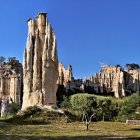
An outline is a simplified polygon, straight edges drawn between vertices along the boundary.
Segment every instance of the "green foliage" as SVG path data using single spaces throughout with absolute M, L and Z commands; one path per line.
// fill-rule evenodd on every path
M 58 88 L 56 96 L 57 96 L 57 103 L 58 107 L 61 107 L 61 104 L 64 100 L 63 96 L 67 96 L 64 94 L 66 94 L 66 90 L 63 85 L 58 85 Z
M 63 105 L 63 102 L 67 102 L 65 100 L 65 97 L 69 99 L 70 99 L 70 95 L 71 96 L 80 92 L 81 92 L 81 90 L 77 88 L 67 89 L 63 86 L 65 85 L 58 85 L 58 88 L 56 96 L 57 94 L 57 106 L 59 107 L 63 107 L 62 103 Z
M 16 58 L 17 57 L 8 57 L 7 61 L 6 62 L 6 58 L 2 56 L 0 56 L 0 66 L 7 65 L 11 65 L 12 67 L 15 66 L 15 67 L 19 65 L 19 64 L 22 65 Z
M 73 95 L 69 98 L 68 98 L 64 96 L 64 100 L 61 105 L 62 108 L 66 111 L 80 118 L 82 117 L 83 112 L 87 112 L 90 115 L 94 113 L 95 113 L 95 115 L 94 119 L 97 120 L 113 120 L 113 118 L 117 116 L 119 103 L 116 101 L 117 99 L 110 97 L 99 96 L 83 93 L 79 94 Z
M 0 57 L 0 65 L 3 65 L 6 59 L 5 57 L 1 56 Z
M 63 101 L 60 105 L 61 108 L 66 109 L 71 109 L 71 105 L 70 98 L 71 97 L 63 96 Z
M 23 115 L 26 116 L 28 116 L 33 115 L 38 112 L 41 112 L 42 110 L 36 106 L 33 106 L 29 107 L 25 110 L 23 111 Z
M 119 121 L 123 121 L 123 122 L 127 120 L 125 119 L 140 119 L 140 115 L 138 114 L 138 110 L 140 106 L 140 97 L 139 93 L 134 93 L 136 94 L 132 94 L 131 96 L 125 98 L 123 101 L 122 105 L 118 114 L 118 116 L 117 120 Z
M 73 115 L 74 116 L 78 117 L 80 120 L 84 111 L 88 113 L 88 114 L 92 114 L 95 113 L 95 117 L 94 119 L 98 121 L 102 120 L 109 121 L 118 121 L 125 122 L 127 118 L 128 119 L 140 119 L 140 94 L 138 93 L 133 94 L 130 96 L 120 99 L 118 99 L 111 97 L 100 96 L 88 94 L 86 93 L 80 93 L 82 94 L 77 94 L 70 96 L 72 97 L 63 96 L 63 102 L 61 103 L 61 107 L 66 111 Z
M 19 110 L 20 109 L 20 105 L 16 103 L 12 103 L 11 112 L 11 113 L 15 115 Z
M 78 94 L 74 95 L 71 97 L 71 101 L 72 109 L 75 110 L 82 112 L 85 111 L 87 112 L 91 112 L 95 109 L 97 105 L 96 101 L 96 97 L 94 95 L 86 94 Z
M 129 70 L 136 70 L 140 69 L 140 68 L 139 64 L 132 63 L 130 64 L 126 64 L 126 68 Z
M 114 67 L 118 67 L 122 68 L 123 67 L 119 64 L 118 64 Z
M 19 61 L 15 58 L 17 57 L 9 57 L 7 61 L 7 64 L 13 66 L 18 66 L 19 65 Z
M 111 118 L 110 113 L 111 115 L 111 104 L 112 102 L 110 97 L 105 97 L 97 96 L 97 108 L 98 112 L 97 110 L 97 116 L 98 118 L 102 118 L 103 122 L 107 117 L 109 121 Z

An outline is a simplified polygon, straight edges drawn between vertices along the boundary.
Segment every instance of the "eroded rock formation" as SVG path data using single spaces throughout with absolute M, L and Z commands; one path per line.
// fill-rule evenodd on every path
M 119 67 L 113 67 L 109 66 L 107 67 L 102 67 L 100 73 L 98 74 L 94 74 L 96 75 L 89 78 L 90 79 L 85 79 L 85 85 L 87 86 L 91 86 L 91 84 L 94 88 L 94 92 L 102 94 L 105 93 L 107 94 L 113 92 L 115 97 L 120 98 L 118 97 L 125 96 L 125 82 L 124 71 Z M 89 81 L 90 85 L 87 84 Z
M 122 68 L 113 66 L 107 66 L 102 68 L 99 74 L 95 74 L 95 76 L 93 76 L 84 80 L 84 84 L 85 86 L 89 86 L 93 87 L 94 92 L 95 92 L 100 95 L 104 94 L 108 95 L 110 93 L 117 98 L 123 97 L 127 95 L 131 94 L 135 92 L 139 92 L 140 90 L 140 71 L 138 70 L 123 70 Z
M 22 64 L 20 63 L 16 60 L 14 60 L 14 64 L 8 64 L 8 63 L 0 67 L 0 99 L 3 100 L 1 99 L 11 98 L 13 102 L 17 103 L 21 105 L 22 89 Z
M 12 103 L 17 103 L 15 104 L 21 105 L 22 97 L 22 93 L 23 93 L 22 89 L 23 85 L 22 76 L 22 64 L 18 62 L 20 61 L 14 60 L 12 60 L 12 61 L 0 66 L 0 108 L 1 116 L 3 116 L 11 110 L 11 107 Z
M 94 93 L 100 95 L 111 95 L 116 97 L 117 98 L 124 97 L 131 94 L 135 92 L 140 92 L 140 70 L 123 70 L 123 69 L 119 67 L 111 66 L 102 67 L 99 73 L 92 76 L 88 78 L 82 79 L 74 79 L 74 77 L 66 81 L 67 77 L 65 73 L 69 73 L 65 70 L 63 65 L 61 64 L 60 63 L 59 70 L 59 74 L 60 78 L 58 79 L 61 79 L 59 83 L 60 83 L 61 86 L 63 84 L 66 89 L 73 89 L 78 88 L 76 89 L 81 89 L 81 91 L 91 93 L 91 94 Z M 72 74 L 72 71 L 71 72 Z
M 73 79 L 72 67 L 73 66 L 69 65 L 67 71 L 65 68 L 63 64 L 61 63 L 59 63 L 59 72 L 58 85 L 62 85 L 66 86 L 68 82 L 72 81 Z
M 35 18 L 37 19 L 29 19 L 28 22 L 28 35 L 27 42 L 24 54 L 23 76 L 24 82 L 24 89 L 23 102 L 22 109 L 26 108 L 27 107 L 37 105 L 41 106 L 50 105 L 55 105 L 56 103 L 57 80 L 58 78 L 58 60 L 56 42 L 56 38 L 52 28 L 46 16 L 46 13 L 39 13 L 39 15 Z

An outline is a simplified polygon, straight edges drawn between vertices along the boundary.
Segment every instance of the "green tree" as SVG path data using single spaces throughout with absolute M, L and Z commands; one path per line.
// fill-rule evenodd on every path
M 122 105 L 118 114 L 118 120 L 121 121 L 126 121 L 126 119 L 138 119 L 136 118 L 135 118 L 138 111 L 138 109 L 140 106 L 140 97 L 139 93 L 135 93 L 135 94 L 130 95 L 132 96 L 126 97 L 127 98 L 123 99 L 123 101 Z
M 111 99 L 109 98 L 101 97 L 97 97 L 97 104 L 99 113 L 102 115 L 102 121 L 105 121 L 105 117 L 110 114 L 110 113 Z
M 0 66 L 4 64 L 5 60 L 6 60 L 5 57 L 1 56 L 0 57 Z
M 139 64 L 132 63 L 130 64 L 126 64 L 126 68 L 129 70 L 136 70 L 140 69 L 140 68 Z
M 85 111 L 88 113 L 93 112 L 97 105 L 96 101 L 96 97 L 94 95 L 86 94 L 75 94 L 77 95 L 72 95 L 71 98 L 71 103 L 72 109 L 78 111 L 79 111 L 82 115 L 84 110 Z
M 118 67 L 122 68 L 122 66 L 118 64 L 114 67 Z

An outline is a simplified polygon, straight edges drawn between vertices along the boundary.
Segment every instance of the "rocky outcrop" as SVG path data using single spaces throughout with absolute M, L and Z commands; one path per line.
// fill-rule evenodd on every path
M 23 87 L 22 74 L 22 64 L 18 62 L 20 61 L 14 60 L 11 61 L 6 63 L 0 66 L 0 107 L 1 117 L 2 117 L 8 113 L 12 108 L 12 104 L 15 103 L 19 105 L 21 105 L 22 101 L 22 91 Z
M 7 113 L 11 112 L 13 108 L 13 101 L 11 97 L 9 96 L 10 97 L 6 96 L 3 96 L 1 100 L 1 110 L 0 114 L 1 112 L 1 117 L 3 117 L 7 115 Z
M 127 73 L 126 78 L 126 89 L 128 92 L 132 91 L 133 92 L 137 92 L 135 91 L 139 92 L 140 90 L 140 70 L 127 70 L 126 73 Z
M 131 94 L 135 92 L 140 92 L 140 70 L 124 70 L 120 67 L 110 66 L 102 67 L 99 73 L 92 76 L 88 78 L 87 77 L 84 79 L 74 79 L 73 75 L 71 79 L 67 78 L 72 76 L 68 76 L 72 74 L 72 69 L 71 69 L 65 70 L 63 64 L 59 64 L 59 85 L 65 85 L 63 86 L 67 89 L 79 89 L 83 92 L 92 93 L 99 95 L 111 95 L 116 97 L 117 98 L 125 97 L 126 96 Z M 72 68 L 72 66 L 70 67 Z
M 13 102 L 17 103 L 17 104 L 21 105 L 22 91 L 23 82 L 22 81 L 22 64 L 21 64 L 16 60 L 14 60 L 14 63 L 8 63 L 0 67 L 0 100 L 8 98 L 11 98 Z
M 84 80 L 84 85 L 87 86 L 93 87 L 93 94 L 94 92 L 100 95 L 105 94 L 107 95 L 111 93 L 111 94 L 117 98 L 123 97 L 127 95 L 131 94 L 135 92 L 139 92 L 140 90 L 140 71 L 138 70 L 123 70 L 122 68 L 113 66 L 106 66 L 108 67 L 103 67 L 100 72 L 100 73 L 93 76 Z
M 72 67 L 73 66 L 69 65 L 67 71 L 65 68 L 63 64 L 61 63 L 59 63 L 59 74 L 58 83 L 57 81 L 58 85 L 62 85 L 66 86 L 68 82 L 71 82 L 74 78 L 73 79 Z
M 101 94 L 105 93 L 107 94 L 112 92 L 113 94 L 114 92 L 114 96 L 118 98 L 124 96 L 125 96 L 125 82 L 124 71 L 119 67 L 110 66 L 106 67 L 102 67 L 99 74 L 97 74 L 94 76 L 92 76 L 89 80 L 91 84 L 92 82 L 92 84 L 94 88 L 96 93 L 100 93 Z
M 28 35 L 27 42 L 24 54 L 23 76 L 24 82 L 24 89 L 23 102 L 22 109 L 26 108 L 27 107 L 37 105 L 41 106 L 50 105 L 55 105 L 56 103 L 57 80 L 58 78 L 58 60 L 56 42 L 56 38 L 52 28 L 46 16 L 46 13 L 39 13 L 39 15 L 35 18 L 37 19 L 29 19 L 28 22 Z

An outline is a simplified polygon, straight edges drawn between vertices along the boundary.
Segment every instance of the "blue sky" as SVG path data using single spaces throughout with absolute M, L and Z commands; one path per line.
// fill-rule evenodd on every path
M 127 63 L 132 63 L 132 62 L 140 64 L 139 60 L 140 56 L 140 0 L 0 0 L 0 55 L 7 57 L 10 56 L 14 56 L 22 62 L 23 60 L 23 52 L 26 44 L 27 32 L 27 24 L 26 22 L 29 17 L 34 18 L 39 12 L 43 11 L 48 13 L 48 17 L 55 31 L 57 39 L 59 57 L 59 61 L 63 62 L 66 68 L 68 64 L 72 64 L 74 76 L 79 78 L 91 75 L 99 71 L 100 65 L 102 63 L 110 65 L 114 65 L 119 64 L 123 66 Z

